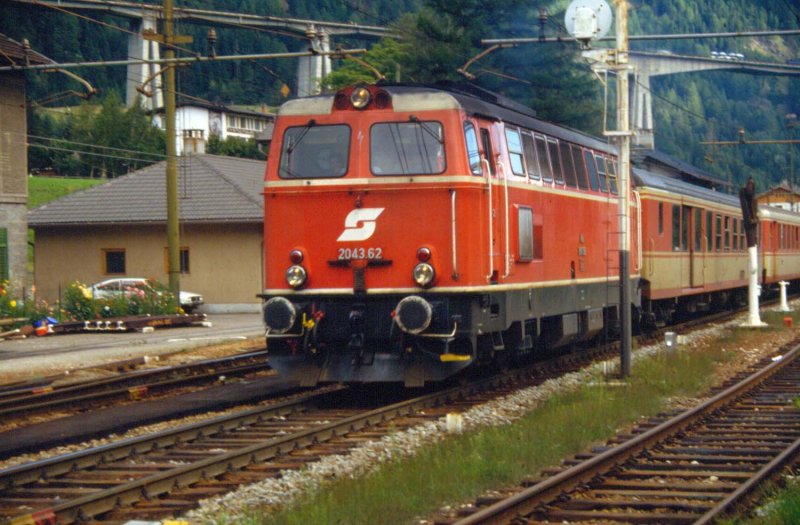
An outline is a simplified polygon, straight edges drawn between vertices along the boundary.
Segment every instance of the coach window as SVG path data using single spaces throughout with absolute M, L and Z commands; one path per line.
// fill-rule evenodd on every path
M 542 178 L 545 182 L 552 182 L 553 180 L 552 171 L 545 137 L 537 134 L 535 137 L 536 150 L 539 161 Z
M 741 246 L 743 251 L 747 251 L 747 237 L 744 232 L 744 220 L 740 219 L 739 220 L 741 221 L 739 229 L 739 246 Z
M 103 257 L 103 273 L 109 275 L 124 275 L 126 272 L 126 264 L 125 249 L 102 249 Z
M 722 250 L 722 237 L 723 233 L 722 224 L 722 217 L 718 214 L 715 215 L 716 219 L 715 251 L 720 253 Z
M 560 140 L 559 149 L 565 181 L 568 186 L 575 188 L 577 187 L 577 180 L 573 158 L 571 154 L 569 143 Z
M 377 175 L 439 174 L 445 171 L 444 133 L 442 123 L 435 121 L 421 121 L 412 118 L 411 122 L 399 122 L 377 123 L 370 128 L 370 155 L 371 171 Z
M 600 190 L 604 192 L 608 192 L 607 191 L 606 170 L 604 157 L 600 155 L 595 155 L 595 159 L 598 172 L 598 177 Z
M 540 180 L 541 176 L 533 137 L 530 132 L 523 131 L 522 136 L 523 150 L 527 172 L 528 175 L 531 179 Z
M 672 205 L 672 241 L 673 251 L 681 251 L 681 220 L 680 205 Z
M 522 146 L 519 130 L 515 128 L 506 128 L 505 132 L 511 167 L 511 171 L 516 175 L 525 176 L 525 171 Z
M 471 173 L 475 175 L 482 175 L 482 169 L 477 137 L 474 125 L 469 122 L 464 122 L 465 139 L 467 152 Z
M 702 242 L 702 222 L 703 210 L 696 207 L 694 215 L 693 222 L 695 236 L 694 245 L 694 252 L 701 252 L 703 243 Z
M 664 228 L 664 203 L 659 201 L 658 206 L 658 234 L 663 236 Z
M 724 218 L 724 251 L 730 251 L 730 217 L 726 216 Z
M 712 212 L 708 211 L 706 213 L 706 251 L 711 253 L 713 249 L 713 216 Z
M 347 171 L 350 145 L 350 128 L 345 125 L 316 125 L 312 119 L 307 125 L 287 128 L 284 133 L 279 164 L 279 177 L 289 179 L 331 178 L 344 176 Z
M 682 206 L 681 210 L 682 210 L 681 238 L 681 248 L 685 251 L 689 249 L 690 247 L 689 227 L 691 214 L 691 207 L 686 206 Z
M 573 160 L 573 163 L 575 167 L 578 185 L 579 189 L 588 189 L 588 185 L 585 166 L 581 148 L 576 145 L 572 145 L 571 148 Z
M 548 138 L 547 142 L 551 160 L 552 170 L 556 183 L 564 185 L 563 169 L 558 149 L 558 144 L 557 140 Z
M 596 167 L 594 161 L 594 157 L 591 152 L 587 150 L 584 152 L 584 156 L 587 170 L 589 177 L 590 188 L 595 191 L 598 191 L 599 185 Z
M 739 223 L 737 219 L 733 217 L 732 222 L 733 222 L 732 227 L 732 247 L 733 251 L 739 251 Z

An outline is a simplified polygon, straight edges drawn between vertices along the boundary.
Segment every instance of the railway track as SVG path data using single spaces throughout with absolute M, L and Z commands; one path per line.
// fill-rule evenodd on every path
M 515 390 L 536 384 L 601 357 L 608 357 L 619 352 L 615 344 L 599 350 L 560 357 L 481 382 L 395 403 L 385 407 L 358 407 L 343 403 L 348 391 L 336 386 L 324 394 L 318 392 L 301 394 L 288 401 L 90 450 L 10 468 L 0 472 L 0 523 L 4 518 L 21 523 L 52 518 L 60 523 L 93 522 L 122 523 L 130 519 L 156 519 L 181 514 L 194 507 L 199 500 L 232 490 L 240 485 L 276 476 L 284 469 L 297 469 L 326 455 L 343 453 L 363 442 L 425 422 L 436 419 L 453 410 L 460 411 Z
M 595 356 L 563 357 L 471 384 L 389 403 L 373 394 L 338 386 L 296 396 L 287 401 L 97 448 L 0 470 L 0 517 L 23 523 L 54 518 L 60 524 L 91 522 L 123 523 L 130 519 L 156 519 L 180 514 L 194 507 L 200 499 L 228 492 L 241 485 L 276 476 L 284 469 L 299 469 L 325 455 L 344 453 L 361 443 L 426 422 L 438 419 L 454 409 L 460 411 L 511 391 L 538 383 L 582 364 Z M 365 400 L 380 402 L 379 406 L 363 406 Z
M 218 382 L 222 376 L 226 379 L 265 372 L 269 370 L 266 350 L 233 356 L 200 361 L 182 365 L 135 371 L 109 377 L 60 386 L 40 385 L 0 392 L 0 417 L 5 427 L 13 424 L 15 419 L 25 419 L 32 415 L 55 410 L 92 408 L 128 400 L 139 400 L 155 395 L 166 394 L 176 389 L 188 386 L 198 386 Z
M 562 523 L 576 521 L 609 524 L 619 523 L 698 524 L 712 523 L 754 492 L 765 481 L 795 460 L 800 450 L 800 409 L 794 404 L 800 393 L 800 345 L 796 345 L 780 360 L 772 362 L 692 409 L 665 420 L 655 420 L 640 426 L 633 436 L 620 437 L 595 454 L 577 458 L 549 477 L 531 482 L 504 497 L 483 498 L 459 510 L 459 516 L 438 517 L 434 523 L 463 525 L 496 523 L 533 524 Z

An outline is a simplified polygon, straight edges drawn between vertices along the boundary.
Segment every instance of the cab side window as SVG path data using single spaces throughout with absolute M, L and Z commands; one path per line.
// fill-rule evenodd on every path
M 465 122 L 464 126 L 465 138 L 468 160 L 470 168 L 472 174 L 477 175 L 482 175 L 482 169 L 477 136 L 474 125 L 469 122 Z

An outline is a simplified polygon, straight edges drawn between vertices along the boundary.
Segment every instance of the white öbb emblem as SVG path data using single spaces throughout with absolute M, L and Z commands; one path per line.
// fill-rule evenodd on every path
M 337 239 L 338 242 L 359 241 L 363 241 L 368 239 L 374 234 L 377 224 L 377 219 L 385 208 L 358 208 L 351 211 L 347 216 L 345 220 L 345 229 Z

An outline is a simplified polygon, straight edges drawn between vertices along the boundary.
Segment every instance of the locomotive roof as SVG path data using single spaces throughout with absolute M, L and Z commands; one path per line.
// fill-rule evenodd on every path
M 431 110 L 461 109 L 468 114 L 505 122 L 543 133 L 553 137 L 584 145 L 590 148 L 615 154 L 617 149 L 606 141 L 576 130 L 539 119 L 534 110 L 511 100 L 503 96 L 472 85 L 462 84 L 428 85 L 418 84 L 379 85 L 392 96 L 394 110 L 403 112 Z M 296 99 L 285 103 L 278 111 L 278 115 L 310 115 L 331 113 L 333 106 L 333 94 L 323 95 Z
M 693 184 L 674 178 L 657 174 L 641 168 L 633 167 L 632 170 L 635 187 L 648 187 L 661 190 L 680 195 L 706 200 L 725 205 L 733 206 L 738 208 L 740 205 L 738 196 L 727 194 L 704 187 Z

